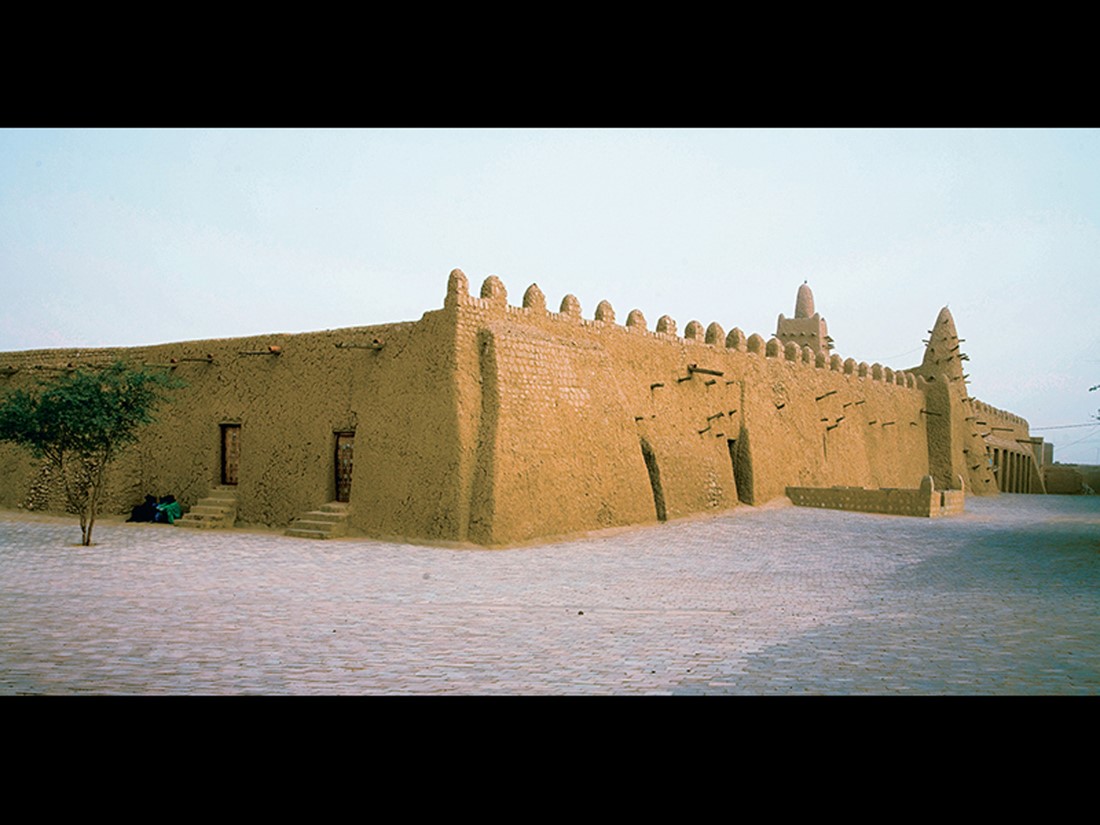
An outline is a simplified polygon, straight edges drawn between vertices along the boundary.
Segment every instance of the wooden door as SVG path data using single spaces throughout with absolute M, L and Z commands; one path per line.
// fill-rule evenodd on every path
M 349 502 L 352 477 L 353 463 L 354 433 L 349 432 L 336 433 L 335 462 L 336 484 L 336 499 L 340 502 Z
M 222 438 L 221 443 L 222 452 L 221 473 L 221 483 L 225 485 L 237 485 L 239 474 L 240 446 L 240 425 L 234 424 L 222 424 L 221 429 Z

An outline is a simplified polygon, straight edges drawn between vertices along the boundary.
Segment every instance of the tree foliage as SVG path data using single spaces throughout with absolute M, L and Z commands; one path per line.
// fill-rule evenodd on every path
M 9 394 L 0 405 L 0 440 L 14 443 L 30 450 L 35 457 L 44 458 L 59 472 L 69 508 L 80 514 L 83 545 L 89 546 L 108 467 L 123 446 L 136 441 L 139 428 L 152 421 L 157 406 L 165 399 L 167 390 L 183 385 L 165 372 L 136 369 L 118 362 L 99 370 L 77 369 L 52 382 L 41 382 L 37 392 L 18 390 Z

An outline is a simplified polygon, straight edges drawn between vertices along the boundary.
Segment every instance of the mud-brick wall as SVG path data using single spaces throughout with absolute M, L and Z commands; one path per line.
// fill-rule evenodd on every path
M 667 318 L 651 332 L 639 312 L 630 313 L 627 325 L 616 324 L 610 307 L 602 303 L 593 319 L 584 319 L 573 296 L 565 296 L 560 312 L 546 311 L 545 300 L 533 285 L 520 306 L 508 305 L 502 283 L 488 278 L 478 299 L 466 295 L 464 276 L 456 286 L 453 272 L 447 302 L 456 313 L 459 409 L 470 480 L 469 539 L 486 543 L 506 543 L 544 535 L 669 518 L 737 506 L 739 500 L 758 504 L 782 495 L 788 485 L 830 486 L 834 484 L 915 487 L 929 470 L 923 383 L 881 367 L 818 358 L 780 347 L 778 341 L 752 351 L 741 334 L 726 337 L 715 323 L 706 332 L 694 321 L 680 338 Z
M 371 535 L 449 541 L 465 540 L 466 497 L 465 480 L 468 473 L 463 460 L 466 435 L 458 427 L 456 385 L 455 316 L 452 309 L 427 312 L 421 320 L 392 333 L 382 351 L 362 353 L 351 406 L 356 414 L 355 463 L 351 497 L 351 525 Z
M 637 523 L 653 519 L 653 502 L 633 424 L 616 389 L 616 368 L 601 345 L 582 336 L 565 338 L 503 320 L 486 322 L 478 334 L 484 400 L 478 437 L 479 455 L 471 496 L 470 539 L 489 545 L 587 529 Z
M 630 412 L 638 421 L 639 432 L 652 444 L 661 473 L 669 516 L 734 506 L 740 501 L 758 504 L 783 495 L 788 485 L 866 484 L 880 486 L 915 486 L 927 471 L 926 431 L 920 414 L 923 392 L 902 382 L 891 372 L 844 373 L 840 359 L 833 365 L 773 355 L 695 338 L 594 325 L 610 353 Z
M 910 489 L 887 488 L 881 489 L 867 489 L 855 487 L 812 488 L 804 487 L 788 487 L 787 493 L 792 502 L 798 506 L 924 517 L 935 517 L 960 513 L 964 510 L 965 492 L 961 490 L 935 491 L 931 475 L 921 480 L 921 487 Z
M 1028 423 L 1024 418 L 974 399 L 972 405 L 973 418 L 972 429 L 979 433 L 985 442 L 986 453 L 995 459 L 996 471 L 996 487 L 1002 490 L 1024 491 L 1038 493 L 1047 492 L 1046 481 L 1041 465 L 1041 440 L 1031 438 Z M 1003 454 L 1007 451 L 1012 454 L 1011 458 Z
M 0 365 L 19 370 L 4 379 L 4 388 L 33 387 L 36 378 L 58 375 L 57 366 L 106 364 L 116 360 L 157 370 L 177 359 L 172 374 L 185 382 L 157 412 L 157 422 L 142 429 L 139 442 L 125 450 L 111 469 L 103 511 L 123 513 L 149 494 L 174 494 L 187 509 L 221 480 L 221 424 L 241 426 L 237 522 L 285 527 L 296 516 L 335 498 L 335 432 L 356 431 L 355 464 L 352 488 L 353 524 L 376 533 L 449 538 L 446 523 L 452 505 L 438 494 L 439 478 L 446 479 L 456 446 L 447 388 L 453 385 L 448 359 L 450 331 L 426 316 L 424 321 L 291 335 L 278 334 L 111 350 L 61 350 L 0 354 Z M 11 445 L 0 445 L 0 502 L 9 507 L 25 503 L 38 475 L 37 465 Z M 56 490 L 49 501 L 51 509 L 64 509 Z M 376 339 L 384 342 L 381 349 L 370 349 Z M 211 362 L 185 360 L 211 356 Z M 279 355 L 264 353 L 277 346 Z
M 192 391 L 195 380 L 191 363 L 183 362 L 171 370 L 170 359 L 199 354 L 199 348 L 215 342 L 190 342 L 181 344 L 119 349 L 78 349 L 23 351 L 0 354 L 0 395 L 19 389 L 33 392 L 65 375 L 69 368 L 94 370 L 118 361 L 152 370 L 165 369 L 189 384 L 187 389 L 170 392 L 168 402 L 157 411 L 158 422 L 141 429 L 141 443 L 124 448 L 108 471 L 101 512 L 125 512 L 149 493 L 156 495 L 172 494 L 185 503 L 205 493 L 208 483 L 203 459 L 204 445 L 191 439 L 192 423 L 199 418 L 200 396 Z M 42 462 L 32 461 L 24 450 L 9 444 L 0 444 L 0 504 L 62 512 L 66 506 L 59 481 Z
M 481 298 L 470 297 L 464 275 L 452 272 L 444 311 L 453 321 L 455 334 L 454 407 L 459 447 L 457 480 L 462 502 L 456 517 L 466 528 L 461 537 L 486 545 L 499 545 L 594 528 L 633 524 L 655 519 L 652 495 L 631 420 L 615 390 L 616 373 L 599 341 L 583 334 L 572 318 L 554 324 L 537 291 L 529 291 L 524 307 L 508 306 L 502 284 L 495 278 L 486 279 Z
M 965 384 L 959 376 L 942 373 L 929 375 L 926 387 L 926 412 L 929 424 L 929 442 L 930 470 L 939 488 L 958 488 L 960 479 L 970 493 L 982 495 L 997 494 L 997 483 L 989 465 L 985 437 L 989 435 L 989 427 L 980 409 L 982 405 L 966 392 Z
M 145 466 L 161 476 L 150 492 L 163 493 L 178 487 L 177 495 L 187 508 L 221 480 L 221 427 L 228 424 L 240 426 L 240 452 L 237 490 L 239 523 L 284 526 L 295 516 L 334 497 L 334 431 L 354 429 L 356 419 L 350 402 L 355 374 L 347 368 L 354 351 L 337 348 L 336 343 L 357 342 L 386 333 L 382 330 L 364 328 L 293 335 L 267 335 L 221 341 L 200 341 L 190 345 L 195 352 L 214 355 L 213 364 L 185 363 L 175 372 L 188 383 L 158 415 L 158 424 L 143 433 L 137 450 Z M 274 345 L 280 349 L 280 355 L 260 355 Z
M 736 444 L 743 421 L 743 361 L 726 357 L 725 346 L 713 346 L 678 336 L 666 322 L 667 332 L 650 332 L 639 326 L 623 328 L 605 324 L 594 327 L 611 353 L 616 366 L 620 388 L 627 401 L 629 415 L 634 419 L 636 434 L 635 452 L 639 451 L 641 440 L 652 453 L 652 462 L 659 474 L 660 491 L 668 518 L 734 507 L 739 503 L 739 493 L 729 448 L 730 439 Z M 695 373 L 690 365 L 708 371 Z
M 741 382 L 728 369 L 722 376 L 691 372 L 688 365 L 699 361 L 699 368 L 712 369 L 716 365 L 707 361 L 707 353 L 698 346 L 635 335 L 610 343 L 622 372 L 621 380 L 636 424 L 636 453 L 643 438 L 652 455 L 652 462 L 659 472 L 661 495 L 669 518 L 733 507 L 738 504 L 738 490 L 728 445 L 729 439 L 737 440 L 741 419 Z
M 750 438 L 756 503 L 784 495 L 786 486 L 818 486 L 851 485 L 874 487 L 914 487 L 928 471 L 926 422 L 921 413 L 923 394 L 920 388 L 889 382 L 867 370 L 820 367 L 800 361 L 748 354 L 751 367 L 746 377 L 745 426 Z
M 656 485 L 666 506 L 659 512 L 668 518 L 736 505 L 737 499 L 726 440 L 700 436 L 712 411 L 727 407 L 726 400 L 704 402 L 704 382 L 680 388 L 675 376 L 685 375 L 682 342 L 673 334 L 637 332 L 609 321 L 583 320 L 566 300 L 562 313 L 547 312 L 544 306 L 508 306 L 493 289 L 483 289 L 484 299 L 450 295 L 457 313 L 460 397 L 466 442 L 474 453 L 470 484 L 469 539 L 494 545 L 581 530 L 657 521 Z M 652 484 L 642 444 L 659 457 Z M 656 375 L 670 382 L 668 394 L 650 386 Z M 685 420 L 695 426 L 691 439 L 685 439 Z

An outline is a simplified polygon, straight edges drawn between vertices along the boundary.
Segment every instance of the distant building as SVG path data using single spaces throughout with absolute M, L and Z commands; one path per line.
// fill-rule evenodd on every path
M 1100 491 L 1100 466 L 1083 464 L 1066 464 L 1056 463 L 1044 467 L 1044 479 L 1047 493 L 1072 494 L 1095 494 Z

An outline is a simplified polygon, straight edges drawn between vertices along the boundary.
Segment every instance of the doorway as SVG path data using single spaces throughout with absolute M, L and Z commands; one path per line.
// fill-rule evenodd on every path
M 738 500 L 741 501 L 738 482 L 738 476 L 740 471 L 737 446 L 737 439 L 731 438 L 727 440 L 727 444 L 735 490 L 738 490 Z
M 727 439 L 727 445 L 738 502 L 753 505 L 753 484 L 751 458 L 748 449 L 748 432 L 742 427 L 738 438 Z
M 657 464 L 656 457 L 650 445 L 645 438 L 641 438 L 641 449 L 652 489 L 657 518 L 661 522 L 668 520 L 660 477 L 660 472 Z
M 337 432 L 335 440 L 335 473 L 336 501 L 345 503 L 350 502 L 350 494 L 352 478 L 354 443 L 354 432 Z
M 239 477 L 240 445 L 240 434 L 241 426 L 237 424 L 221 424 L 221 484 L 226 485 L 237 485 Z

